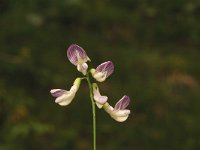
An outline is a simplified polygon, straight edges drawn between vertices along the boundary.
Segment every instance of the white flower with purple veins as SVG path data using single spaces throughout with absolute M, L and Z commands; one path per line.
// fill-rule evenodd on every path
M 57 103 L 62 106 L 65 106 L 70 104 L 74 98 L 76 93 L 78 90 L 80 85 L 81 79 L 79 78 L 77 78 L 74 82 L 73 86 L 71 87 L 69 91 L 61 89 L 52 89 L 50 92 L 52 96 L 56 97 L 55 103 Z
M 110 114 L 110 116 L 114 119 L 119 122 L 121 122 L 125 121 L 128 117 L 130 113 L 130 110 L 128 109 L 126 109 L 130 102 L 130 98 L 129 97 L 125 95 L 125 96 L 122 97 L 116 104 L 114 108 L 107 103 L 104 104 L 103 107 L 108 114 Z
M 102 96 L 99 91 L 99 89 L 96 83 L 93 83 L 92 87 L 93 85 L 93 93 L 95 102 L 98 108 L 102 108 L 103 106 L 107 101 L 108 97 L 106 96 Z
M 101 64 L 95 69 L 91 69 L 91 73 L 92 75 L 97 81 L 102 82 L 106 80 L 106 78 L 107 78 L 112 74 L 114 70 L 114 66 L 112 62 L 110 61 L 106 61 L 108 62 L 105 62 Z
M 77 66 L 77 70 L 80 72 L 81 72 L 85 75 L 86 75 L 88 67 L 88 66 L 86 62 L 89 61 L 90 61 L 90 59 L 87 55 L 83 48 L 75 44 L 71 44 L 67 50 L 67 56 L 70 62 L 76 66 Z

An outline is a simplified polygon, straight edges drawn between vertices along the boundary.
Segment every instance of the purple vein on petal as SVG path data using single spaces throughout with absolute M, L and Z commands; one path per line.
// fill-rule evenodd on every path
M 80 58 L 85 59 L 87 57 L 86 53 L 83 48 L 79 46 L 76 44 L 71 44 L 67 50 L 67 56 L 69 60 L 72 64 L 77 65 L 78 59 L 77 53 L 78 54 Z
M 107 72 L 107 77 L 111 75 L 112 74 L 114 70 L 114 66 L 112 62 L 110 61 L 106 61 L 108 62 L 105 62 L 101 64 L 96 68 L 96 72 Z
M 107 77 L 111 75 L 112 74 L 114 70 L 114 66 L 112 62 L 110 61 L 109 60 L 106 67 L 107 73 Z
M 51 95 L 55 97 L 59 97 L 63 95 L 66 91 L 67 90 L 58 89 L 54 89 L 50 91 Z
M 126 95 L 122 97 L 116 104 L 114 108 L 116 110 L 122 110 L 126 108 L 129 104 L 130 103 L 130 99 L 128 95 L 127 97 Z

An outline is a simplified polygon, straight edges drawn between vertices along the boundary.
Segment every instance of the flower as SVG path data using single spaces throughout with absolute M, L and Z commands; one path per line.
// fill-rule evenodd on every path
M 62 106 L 65 106 L 71 103 L 71 102 L 75 96 L 75 95 L 79 88 L 81 81 L 80 77 L 79 79 L 78 77 L 74 82 L 73 86 L 71 87 L 69 91 L 68 91 L 61 89 L 52 89 L 50 92 L 52 96 L 56 97 L 55 103 L 57 103 Z
M 102 108 L 103 107 L 103 103 L 104 105 L 107 101 L 108 97 L 106 96 L 102 96 L 99 91 L 99 89 L 96 83 L 94 83 L 92 84 L 93 88 L 93 91 L 94 99 L 98 108 Z
M 109 105 L 110 104 L 106 102 L 103 106 L 103 107 L 108 114 L 110 114 L 110 116 L 114 119 L 119 122 L 121 122 L 125 121 L 128 117 L 130 113 L 130 110 L 125 108 L 128 106 L 130 102 L 130 98 L 129 97 L 125 95 L 125 96 L 122 97 L 116 104 L 114 108 L 113 107 Z
M 82 72 L 85 76 L 87 71 L 88 66 L 86 62 L 89 61 L 90 61 L 90 59 L 87 55 L 83 48 L 75 44 L 71 44 L 67 50 L 67 56 L 69 60 L 73 65 L 77 66 L 77 70 L 80 72 Z
M 105 81 L 105 79 L 109 77 L 113 72 L 114 70 L 114 66 L 112 62 L 110 61 L 106 61 L 108 62 L 105 62 L 101 64 L 95 69 L 91 69 L 91 73 L 92 75 L 97 81 L 101 82 Z

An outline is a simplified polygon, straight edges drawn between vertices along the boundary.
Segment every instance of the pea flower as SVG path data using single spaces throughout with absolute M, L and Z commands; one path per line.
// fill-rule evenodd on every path
M 108 114 L 114 119 L 119 122 L 121 122 L 125 121 L 128 117 L 130 113 L 130 110 L 125 108 L 129 105 L 130 102 L 130 98 L 129 97 L 125 95 L 125 96 L 122 97 L 116 104 L 114 108 L 113 107 L 109 105 L 110 104 L 106 102 L 103 106 L 103 107 Z
M 52 96 L 56 97 L 55 103 L 57 103 L 62 106 L 65 106 L 70 104 L 74 98 L 77 91 L 78 91 L 81 81 L 80 77 L 79 79 L 78 77 L 74 82 L 73 86 L 71 87 L 69 91 L 61 89 L 52 89 L 50 92 Z
M 77 66 L 77 70 L 80 72 L 82 72 L 85 76 L 88 68 L 88 66 L 86 62 L 91 60 L 90 59 L 87 55 L 83 48 L 75 44 L 71 44 L 67 50 L 67 56 L 69 60 L 73 65 Z
M 107 101 L 108 97 L 106 96 L 102 96 L 99 91 L 99 89 L 96 83 L 93 83 L 92 87 L 93 85 L 93 93 L 95 102 L 98 108 L 102 108 L 103 107 L 103 103 L 104 105 Z
M 92 75 L 97 81 L 101 82 L 105 81 L 105 79 L 109 77 L 113 72 L 114 70 L 114 66 L 112 62 L 110 61 L 106 61 L 108 62 L 105 62 L 101 64 L 95 69 L 91 69 L 91 73 Z

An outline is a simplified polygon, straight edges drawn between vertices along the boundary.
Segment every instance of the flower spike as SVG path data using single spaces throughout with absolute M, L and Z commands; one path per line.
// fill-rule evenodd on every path
M 73 86 L 71 87 L 69 91 L 68 91 L 61 89 L 52 89 L 50 92 L 53 97 L 56 97 L 55 103 L 58 103 L 59 105 L 64 106 L 69 105 L 74 98 L 77 91 L 78 91 L 81 81 L 80 77 L 79 79 L 78 77 L 74 82 Z
M 77 66 L 77 70 L 80 72 L 82 72 L 85 76 L 88 68 L 88 66 L 86 62 L 91 60 L 90 59 L 87 55 L 83 48 L 75 44 L 71 44 L 67 50 L 67 56 L 69 60 L 73 65 Z
M 104 104 L 103 107 L 108 114 L 110 114 L 110 116 L 114 119 L 119 122 L 121 122 L 125 121 L 128 117 L 130 113 L 130 110 L 125 108 L 129 105 L 130 101 L 130 98 L 129 97 L 125 95 L 125 96 L 122 97 L 116 104 L 114 108 L 107 103 Z
M 103 108 L 113 119 L 119 122 L 124 122 L 128 118 L 131 111 L 127 108 L 130 102 L 130 98 L 126 95 L 121 98 L 115 105 L 113 108 L 108 102 L 108 98 L 109 97 L 101 95 L 97 84 L 91 82 L 91 75 L 96 81 L 101 82 L 105 81 L 114 71 L 114 67 L 113 62 L 109 61 L 104 62 L 97 66 L 96 69 L 93 68 L 88 71 L 88 66 L 87 62 L 92 60 L 90 60 L 90 59 L 83 48 L 76 44 L 72 44 L 68 47 L 67 52 L 67 56 L 70 62 L 78 68 L 76 69 L 84 75 L 85 76 L 76 79 L 73 84 L 69 91 L 62 89 L 54 89 L 50 90 L 51 95 L 56 98 L 55 99 L 55 103 L 57 103 L 62 106 L 66 106 L 70 104 L 74 98 L 80 86 L 82 80 L 84 79 L 87 81 L 89 89 L 91 102 L 92 106 L 93 132 L 93 149 L 96 150 L 96 108 L 95 103 L 99 109 L 100 108 L 104 107 Z
M 95 69 L 91 69 L 91 73 L 92 75 L 97 81 L 102 82 L 106 80 L 106 78 L 107 78 L 112 74 L 114 70 L 114 66 L 112 62 L 110 61 L 106 61 L 108 62 L 105 62 L 101 64 Z
M 108 97 L 106 96 L 102 96 L 99 91 L 99 89 L 96 83 L 94 83 L 92 84 L 93 90 L 94 99 L 98 108 L 102 108 L 103 107 L 103 103 L 104 105 L 107 101 Z

